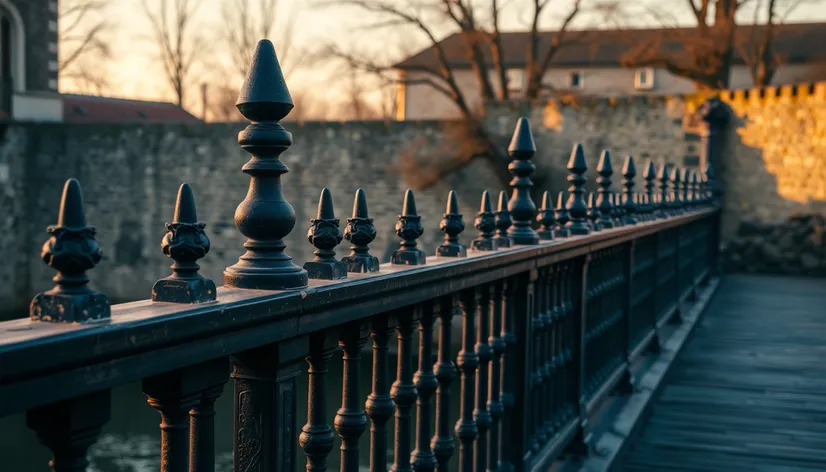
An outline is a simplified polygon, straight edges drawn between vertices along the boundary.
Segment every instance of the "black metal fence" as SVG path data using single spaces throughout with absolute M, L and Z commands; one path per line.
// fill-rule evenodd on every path
M 105 295 L 89 290 L 85 273 L 101 260 L 94 229 L 86 224 L 78 181 L 66 182 L 58 220 L 43 248 L 43 260 L 57 271 L 56 286 L 33 299 L 29 319 L 0 323 L 0 416 L 26 410 L 28 424 L 52 452 L 54 471 L 86 470 L 86 454 L 110 416 L 110 388 L 139 379 L 151 405 L 161 415 L 161 471 L 212 471 L 214 467 L 213 405 L 229 377 L 234 381 L 234 471 L 294 471 L 300 446 L 309 471 L 324 471 L 337 432 L 341 440 L 341 471 L 359 471 L 359 438 L 370 434 L 370 471 L 446 471 L 458 464 L 459 471 L 542 470 L 563 453 L 585 454 L 589 416 L 611 392 L 632 390 L 631 365 L 646 349 L 656 350 L 662 324 L 679 320 L 680 305 L 708 280 L 717 258 L 718 213 L 711 194 L 708 173 L 646 165 L 643 192 L 634 191 L 636 172 L 633 157 L 624 162 L 622 195 L 613 194 L 611 156 L 605 151 L 597 168 L 599 191 L 585 199 L 587 164 L 581 147 L 576 146 L 569 162 L 569 194 L 559 193 L 555 209 L 547 191 L 538 212 L 530 197 L 534 143 L 527 119 L 520 119 L 510 146 L 513 195 L 502 195 L 496 212 L 486 192 L 474 225 L 480 232 L 468 251 L 457 240 L 465 225 L 452 191 L 440 226 L 446 237 L 433 258 L 416 247 L 425 223 L 417 214 L 413 192 L 408 191 L 395 230 L 402 241 L 390 264 L 379 265 L 368 249 L 376 233 L 363 190 L 356 193 L 353 213 L 342 234 L 329 191 L 322 191 L 317 218 L 312 219 L 307 239 L 316 247 L 316 258 L 299 268 L 286 254 L 282 239 L 294 228 L 295 214 L 281 192 L 280 176 L 289 170 L 278 158 L 291 144 L 291 136 L 278 122 L 293 108 L 271 43 L 260 42 L 237 108 L 253 123 L 238 135 L 241 146 L 253 156 L 243 169 L 251 178 L 250 190 L 234 216 L 237 227 L 248 238 L 238 263 L 225 270 L 223 288 L 198 275 L 197 260 L 207 255 L 210 242 L 197 218 L 192 188 L 182 184 L 173 220 L 161 245 L 173 262 L 172 275 L 155 283 L 151 300 L 110 306 Z M 297 383 L 308 381 L 307 422 L 298 430 Z M 329 385 L 326 374 L 334 354 L 341 351 L 343 366 L 343 385 Z M 359 357 L 369 337 L 373 344 L 373 372 L 359 372 Z M 392 377 L 388 348 L 394 333 L 397 338 L 397 374 Z M 334 249 L 345 238 L 352 244 L 350 255 L 336 260 Z M 338 412 L 326 411 L 324 397 L 342 394 Z M 372 374 L 372 392 L 359 392 L 359 377 Z M 451 396 L 461 396 L 457 422 L 452 426 Z M 395 440 L 388 446 L 387 423 L 395 417 Z M 462 337 L 458 356 L 451 350 L 452 336 Z M 453 316 L 461 317 L 461 333 L 451 330 Z M 415 327 L 419 329 L 417 357 L 413 343 Z M 307 379 L 302 376 L 302 361 L 309 364 Z M 388 465 L 387 449 L 393 449 L 393 465 Z

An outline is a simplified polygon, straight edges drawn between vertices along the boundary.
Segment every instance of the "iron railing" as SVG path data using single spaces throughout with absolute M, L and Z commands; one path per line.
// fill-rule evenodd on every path
M 155 283 L 151 300 L 109 306 L 105 295 L 89 290 L 85 273 L 101 260 L 94 229 L 86 224 L 79 184 L 71 179 L 64 189 L 59 219 L 42 251 L 45 262 L 58 271 L 55 288 L 33 299 L 29 319 L 0 323 L 0 416 L 26 410 L 28 424 L 52 452 L 54 471 L 85 470 L 86 454 L 110 416 L 110 388 L 140 379 L 149 404 L 162 415 L 160 471 L 214 471 L 214 404 L 229 377 L 234 381 L 234 471 L 295 471 L 299 446 L 304 451 L 308 471 L 325 471 L 336 433 L 341 437 L 341 471 L 359 471 L 359 439 L 370 429 L 370 471 L 388 470 L 387 423 L 395 416 L 392 470 L 445 471 L 524 470 L 544 470 L 562 453 L 585 454 L 589 417 L 611 392 L 632 389 L 631 365 L 645 350 L 658 348 L 661 325 L 679 318 L 680 305 L 708 280 L 717 258 L 717 213 L 706 174 L 648 164 L 644 172 L 645 192 L 634 192 L 634 158 L 625 160 L 622 196 L 612 193 L 610 154 L 604 153 L 597 168 L 599 191 L 585 202 L 586 160 L 579 145 L 569 161 L 569 195 L 560 194 L 555 210 L 547 191 L 538 213 L 530 195 L 534 143 L 527 119 L 520 119 L 510 146 L 513 195 L 502 195 L 496 212 L 486 192 L 475 225 L 480 232 L 468 251 L 458 241 L 465 224 L 452 191 L 441 226 L 446 236 L 435 257 L 423 253 L 415 243 L 427 224 L 417 215 L 413 193 L 408 191 L 395 229 L 402 242 L 389 264 L 380 264 L 368 251 L 376 230 L 368 214 L 366 194 L 360 190 L 343 236 L 352 244 L 351 254 L 337 261 L 333 248 L 343 239 L 328 190 L 323 191 L 308 237 L 317 250 L 315 259 L 298 268 L 285 254 L 282 239 L 293 229 L 295 215 L 281 193 L 280 176 L 288 171 L 278 157 L 291 143 L 291 136 L 278 122 L 293 108 L 270 43 L 260 42 L 238 108 L 253 123 L 239 134 L 239 142 L 253 157 L 242 169 L 251 176 L 250 190 L 236 212 L 235 223 L 247 238 L 245 255 L 226 271 L 222 288 L 199 275 L 197 262 L 210 248 L 188 184 L 181 187 L 174 218 L 163 241 L 163 251 L 174 260 L 172 275 Z M 343 385 L 329 385 L 326 373 L 334 353 L 342 351 Z M 307 423 L 298 430 L 298 384 L 307 380 Z M 359 356 L 369 337 L 373 344 L 372 373 L 359 371 Z M 389 343 L 397 335 L 396 376 L 390 375 Z M 338 412 L 326 411 L 325 397 L 342 394 Z M 372 374 L 372 392 L 360 392 L 358 379 Z M 460 411 L 450 411 L 450 399 L 460 395 Z M 453 333 L 452 317 L 461 317 L 462 331 Z M 459 354 L 450 349 L 455 335 L 462 339 Z M 413 332 L 419 328 L 417 357 Z M 300 364 L 310 365 L 305 378 Z

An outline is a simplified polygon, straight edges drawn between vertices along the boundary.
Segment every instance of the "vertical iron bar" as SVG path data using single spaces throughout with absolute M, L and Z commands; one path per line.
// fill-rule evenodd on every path
M 492 421 L 491 415 L 487 408 L 489 374 L 488 370 L 493 353 L 488 339 L 489 335 L 490 323 L 491 293 L 493 286 L 483 285 L 480 289 L 480 301 L 478 309 L 479 317 L 477 324 L 477 341 L 475 348 L 479 361 L 476 383 L 476 401 L 473 415 L 477 426 L 478 434 L 475 444 L 475 471 L 486 471 L 488 440 L 487 434 Z
M 502 298 L 502 328 L 501 337 L 504 342 L 504 354 L 500 363 L 501 374 L 500 395 L 504 411 L 503 417 L 510 420 L 502 422 L 499 446 L 499 462 L 497 466 L 497 472 L 511 472 L 514 468 L 514 442 L 512 436 L 514 430 L 513 423 L 510 419 L 514 415 L 515 409 L 514 395 L 513 391 L 517 377 L 517 350 L 516 337 L 514 331 L 514 309 L 515 279 L 505 280 Z
M 391 396 L 396 406 L 395 413 L 395 423 L 396 431 L 394 463 L 390 471 L 397 472 L 406 472 L 412 470 L 410 461 L 411 451 L 411 410 L 417 398 L 417 392 L 413 380 L 412 353 L 413 346 L 412 337 L 414 318 L 413 309 L 407 308 L 399 315 L 397 330 L 398 335 L 397 378 L 391 388 Z
M 452 320 L 454 313 L 455 302 L 454 295 L 442 297 L 439 301 L 439 318 L 440 322 L 438 355 L 435 367 L 438 384 L 436 399 L 436 410 L 435 415 L 436 431 L 431 442 L 431 446 L 437 461 L 439 472 L 448 472 L 449 462 L 454 453 L 454 444 L 450 429 L 450 404 L 451 384 L 456 375 L 456 367 L 451 357 Z
M 488 402 L 487 407 L 492 419 L 489 435 L 487 471 L 494 471 L 498 469 L 500 457 L 499 453 L 502 423 L 504 408 L 500 390 L 502 371 L 502 358 L 506 347 L 506 343 L 503 336 L 503 293 L 505 281 L 500 279 L 493 286 L 492 311 L 489 343 L 494 353 L 490 365 L 488 388 Z
M 372 321 L 371 334 L 373 343 L 372 390 L 366 401 L 365 410 L 371 421 L 370 434 L 370 472 L 387 472 L 387 444 L 386 423 L 394 413 L 394 404 L 389 392 L 388 367 L 388 341 L 394 329 L 387 315 L 375 317 Z
M 359 472 L 359 440 L 367 427 L 367 418 L 361 404 L 361 398 L 359 392 L 359 366 L 361 358 L 361 350 L 365 343 L 368 333 L 368 325 L 364 323 L 356 323 L 342 327 L 338 344 L 342 349 L 343 374 L 342 397 L 342 406 L 337 412 L 334 422 L 335 429 L 341 439 L 340 454 L 340 472 Z
M 618 386 L 618 391 L 623 394 L 629 394 L 633 392 L 633 379 L 631 371 L 631 353 L 633 349 L 632 333 L 630 324 L 633 317 L 633 303 L 635 251 L 637 240 L 632 240 L 628 245 L 624 267 L 625 281 L 622 332 L 622 350 L 626 366 L 623 377 Z
M 306 360 L 309 366 L 308 373 L 308 421 L 303 427 L 299 439 L 299 443 L 303 449 L 307 459 L 305 468 L 309 472 L 322 472 L 327 470 L 327 457 L 332 450 L 334 443 L 334 436 L 332 428 L 327 422 L 327 413 L 326 409 L 328 364 L 337 345 L 336 333 L 329 330 L 311 334 L 310 339 L 310 353 Z
M 461 372 L 461 379 L 462 383 L 460 417 L 455 426 L 456 437 L 460 441 L 459 466 L 459 472 L 474 472 L 473 458 L 473 445 L 478 433 L 477 425 L 473 417 L 474 395 L 474 383 L 476 371 L 478 364 L 478 357 L 474 349 L 475 319 L 479 293 L 478 289 L 467 289 L 460 293 L 459 301 L 463 319 L 462 334 L 462 349 L 458 355 L 456 363 Z
M 582 259 L 575 289 L 576 298 L 573 300 L 575 333 L 573 351 L 575 357 L 574 368 L 576 372 L 574 388 L 575 393 L 574 400 L 577 405 L 577 411 L 579 423 L 576 435 L 569 445 L 568 450 L 571 454 L 582 456 L 587 455 L 589 438 L 587 437 L 588 415 L 585 386 L 586 376 L 585 364 L 586 356 L 586 349 L 585 336 L 587 328 L 586 321 L 589 265 L 592 256 L 589 252 Z
M 418 392 L 417 405 L 416 438 L 416 448 L 412 454 L 412 467 L 417 472 L 433 472 L 437 466 L 436 457 L 431 449 L 430 437 L 432 429 L 431 414 L 432 398 L 439 384 L 434 369 L 432 354 L 433 346 L 434 301 L 425 302 L 422 308 L 419 320 L 419 358 L 418 370 L 414 376 L 414 383 Z

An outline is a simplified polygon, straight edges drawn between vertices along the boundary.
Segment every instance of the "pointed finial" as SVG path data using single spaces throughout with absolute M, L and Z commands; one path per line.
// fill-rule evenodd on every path
M 590 192 L 588 196 L 587 204 L 588 208 L 587 216 L 590 221 L 591 225 L 593 231 L 600 231 L 600 226 L 598 221 L 599 217 L 599 211 L 596 205 L 596 201 L 594 193 Z
M 224 285 L 241 288 L 272 290 L 299 289 L 307 286 L 309 277 L 306 271 L 292 262 L 291 258 L 285 253 L 286 245 L 283 241 L 295 227 L 296 212 L 286 199 L 281 180 L 281 176 L 290 170 L 280 159 L 280 155 L 287 150 L 292 143 L 292 135 L 279 123 L 294 107 L 272 44 L 269 40 L 262 40 L 257 45 L 243 86 L 236 105 L 241 114 L 253 122 L 237 135 L 239 144 L 252 158 L 242 167 L 242 171 L 250 176 L 250 190 L 236 209 L 234 220 L 238 229 L 246 238 L 244 245 L 246 252 L 241 256 L 236 264 L 224 270 Z
M 440 223 L 440 230 L 445 234 L 444 243 L 437 248 L 436 255 L 443 257 L 466 257 L 466 249 L 464 245 L 460 244 L 458 238 L 465 228 L 461 213 L 459 212 L 458 199 L 455 191 L 451 190 L 449 193 L 445 212 Z
M 83 323 L 110 319 L 110 310 L 108 301 L 105 295 L 91 290 L 87 285 L 89 280 L 85 272 L 95 267 L 101 259 L 102 251 L 95 238 L 95 227 L 87 226 L 80 184 L 76 179 L 68 179 L 65 184 L 60 204 L 58 224 L 47 228 L 50 237 L 42 247 L 41 256 L 44 262 L 58 272 L 53 279 L 56 285 L 53 289 L 37 294 L 30 304 L 30 318 L 37 321 L 52 322 Z
M 536 151 L 535 143 L 532 134 L 529 121 L 527 117 L 520 117 L 518 121 L 508 148 L 508 151 L 512 157 L 517 157 L 516 156 L 528 158 L 532 157 Z
M 288 115 L 294 106 L 272 43 L 267 38 L 259 41 L 253 54 L 251 63 L 237 101 L 236 106 L 243 116 L 252 122 L 267 121 L 279 121 Z
M 168 277 L 156 281 L 152 289 L 152 301 L 190 304 L 207 302 L 216 300 L 216 287 L 213 281 L 198 274 L 199 266 L 196 261 L 206 256 L 210 248 L 210 243 L 204 231 L 205 224 L 198 221 L 193 190 L 189 184 L 183 183 L 179 189 L 172 223 L 166 223 L 167 232 L 161 242 L 163 253 L 173 260 L 172 269 L 173 273 Z
M 670 193 L 674 196 L 671 200 L 671 206 L 672 214 L 682 214 L 680 194 L 680 172 L 678 167 L 672 166 L 669 173 Z
M 570 219 L 566 206 L 566 196 L 564 191 L 560 191 L 558 196 L 555 214 L 555 217 L 557 225 L 554 231 L 554 238 L 568 238 L 571 234 L 567 226 Z
M 68 179 L 65 183 L 60 204 L 57 226 L 73 230 L 81 229 L 86 227 L 86 219 L 80 185 L 76 179 Z
M 609 229 L 614 227 L 612 216 L 614 209 L 612 201 L 612 191 L 611 186 L 612 182 L 611 178 L 613 173 L 611 155 L 608 150 L 603 150 L 596 170 L 598 174 L 596 181 L 599 186 L 596 204 L 598 211 L 598 220 L 600 228 L 605 229 Z
M 496 234 L 494 238 L 497 242 L 497 248 L 507 248 L 511 247 L 511 240 L 507 233 L 513 222 L 511 215 L 508 209 L 508 197 L 506 191 L 502 190 L 499 195 L 498 208 L 495 215 L 496 227 Z
M 698 182 L 697 171 L 692 169 L 689 175 L 689 201 L 694 208 L 697 205 L 699 198 Z
M 690 171 L 685 167 L 681 167 L 679 176 L 680 182 L 680 197 L 685 211 L 689 211 L 690 203 L 689 196 L 690 198 Z
M 554 230 L 555 222 L 553 202 L 552 201 L 550 191 L 545 191 L 543 195 L 541 207 L 538 212 L 537 221 L 541 226 L 537 232 L 541 240 L 549 241 L 554 239 Z
M 478 237 L 471 242 L 471 249 L 479 251 L 492 251 L 498 249 L 497 241 L 493 238 L 496 223 L 495 216 L 492 210 L 492 205 L 488 191 L 484 191 L 481 198 L 480 210 L 475 221 L 475 226 L 478 231 Z
M 305 263 L 303 267 L 308 273 L 309 277 L 313 279 L 334 280 L 347 278 L 347 263 L 335 259 L 335 247 L 342 241 L 343 235 L 339 226 L 340 222 L 335 216 L 331 191 L 327 188 L 323 188 L 320 194 L 316 218 L 311 220 L 307 236 L 308 240 L 316 249 L 314 253 L 314 259 Z
M 402 239 L 399 249 L 393 252 L 391 259 L 391 263 L 395 265 L 424 265 L 426 262 L 426 257 L 423 251 L 417 248 L 417 239 L 423 234 L 424 230 L 421 222 L 421 218 L 417 213 L 414 195 L 412 190 L 407 189 L 404 197 L 402 213 L 398 216 L 398 220 L 395 229 L 397 236 Z
M 513 244 L 531 245 L 539 243 L 539 237 L 531 226 L 536 216 L 536 207 L 530 195 L 530 189 L 533 185 L 530 177 L 536 168 L 530 159 L 534 156 L 536 150 L 530 127 L 530 123 L 525 116 L 518 120 L 508 151 L 512 160 L 508 168 L 513 177 L 511 184 L 513 190 L 511 199 L 508 204 L 513 223 L 507 233 Z
M 633 156 L 628 155 L 626 158 L 622 172 L 625 179 L 624 185 L 625 189 L 624 193 L 623 204 L 624 215 L 623 222 L 626 225 L 632 225 L 637 224 L 638 221 L 635 215 L 636 211 L 636 206 L 633 198 L 634 192 L 636 169 Z
M 586 235 L 591 231 L 587 221 L 587 206 L 584 194 L 585 192 L 584 185 L 588 179 L 583 175 L 587 170 L 587 163 L 585 159 L 584 152 L 581 144 L 577 143 L 574 147 L 567 165 L 569 172 L 567 179 L 570 184 L 568 191 L 570 195 L 566 205 L 570 218 L 567 227 L 572 235 Z
M 379 260 L 369 253 L 369 244 L 376 238 L 376 229 L 373 223 L 373 219 L 369 217 L 366 195 L 363 189 L 359 188 L 355 194 L 352 217 L 347 219 L 347 225 L 344 231 L 344 238 L 351 243 L 350 254 L 341 259 L 347 266 L 347 271 L 353 273 L 364 273 L 379 272 Z

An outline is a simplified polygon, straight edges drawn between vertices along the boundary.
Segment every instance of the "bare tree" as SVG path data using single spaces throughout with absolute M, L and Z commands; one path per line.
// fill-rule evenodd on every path
M 453 65 L 438 38 L 440 28 L 446 23 L 461 36 L 464 55 L 473 71 L 482 100 L 509 98 L 506 68 L 508 60 L 502 47 L 499 24 L 502 7 L 500 0 L 492 0 L 480 7 L 481 2 L 470 0 L 409 0 L 401 3 L 388 0 L 329 0 L 319 2 L 320 5 L 348 5 L 374 14 L 382 20 L 366 27 L 371 28 L 400 27 L 418 32 L 427 42 L 436 59 L 437 67 L 421 69 L 420 77 L 400 79 L 391 61 L 378 60 L 368 53 L 345 51 L 336 45 L 328 45 L 328 53 L 364 71 L 381 77 L 385 82 L 396 83 L 401 81 L 408 85 L 423 84 L 446 97 L 455 105 L 464 121 L 464 125 L 451 128 L 451 133 L 462 135 L 461 140 L 469 145 L 464 149 L 451 149 L 446 157 L 429 163 L 403 163 L 402 167 L 411 171 L 417 170 L 430 177 L 416 180 L 424 187 L 434 184 L 439 178 L 462 168 L 478 157 L 486 159 L 504 186 L 511 180 L 504 163 L 508 160 L 501 146 L 502 139 L 485 128 L 476 109 L 469 103 L 465 91 L 459 86 Z M 552 59 L 567 42 L 566 34 L 572 22 L 582 11 L 582 0 L 576 0 L 566 15 L 553 39 L 543 48 L 540 29 L 540 16 L 551 2 L 547 0 L 530 0 L 533 6 L 532 17 L 531 41 L 526 53 L 528 85 L 525 98 L 532 99 L 539 97 L 546 88 L 542 80 L 551 65 Z M 491 64 L 495 73 L 493 81 L 490 74 Z
M 761 17 L 765 11 L 765 24 L 759 28 L 752 28 L 749 35 L 744 35 L 738 46 L 738 52 L 748 67 L 755 86 L 765 86 L 770 84 L 777 70 L 783 59 L 776 52 L 774 45 L 777 35 L 777 26 L 784 23 L 790 14 L 800 6 L 806 3 L 817 3 L 817 0 L 757 0 L 753 8 L 753 24 L 758 25 L 761 21 Z
M 112 57 L 106 36 L 111 26 L 105 11 L 109 3 L 108 0 L 62 0 L 59 4 L 58 18 L 59 22 L 58 39 L 59 54 L 58 69 L 60 81 L 68 80 L 81 91 L 101 94 L 108 84 L 106 76 L 105 63 Z
M 158 49 L 159 59 L 162 65 L 166 79 L 176 96 L 176 102 L 179 106 L 183 106 L 187 97 L 186 93 L 191 83 L 191 76 L 199 54 L 204 52 L 206 43 L 204 38 L 198 30 L 195 18 L 198 8 L 202 4 L 197 0 L 160 0 L 156 3 L 157 7 L 153 9 L 148 0 L 142 0 L 143 10 L 151 25 L 151 31 L 152 37 Z
M 279 61 L 286 77 L 296 68 L 304 56 L 297 54 L 294 42 L 294 30 L 298 10 L 293 2 L 285 13 L 282 9 L 284 3 L 277 0 L 234 0 L 231 2 L 227 1 L 222 3 L 222 23 L 224 27 L 221 36 L 229 51 L 232 66 L 239 74 L 240 79 L 245 76 L 254 50 L 259 40 L 270 39 L 277 47 Z M 281 27 L 275 31 L 282 13 L 287 20 L 279 22 Z
M 676 75 L 689 78 L 702 88 L 724 88 L 728 86 L 735 49 L 735 35 L 737 27 L 736 11 L 751 0 L 685 0 L 696 26 L 689 28 L 668 28 L 648 34 L 644 37 L 632 32 L 629 40 L 635 44 L 623 58 L 624 65 L 632 67 L 650 66 L 663 68 Z M 673 9 L 673 5 L 662 5 L 648 12 L 660 20 L 671 18 L 670 12 L 662 10 L 667 7 Z

